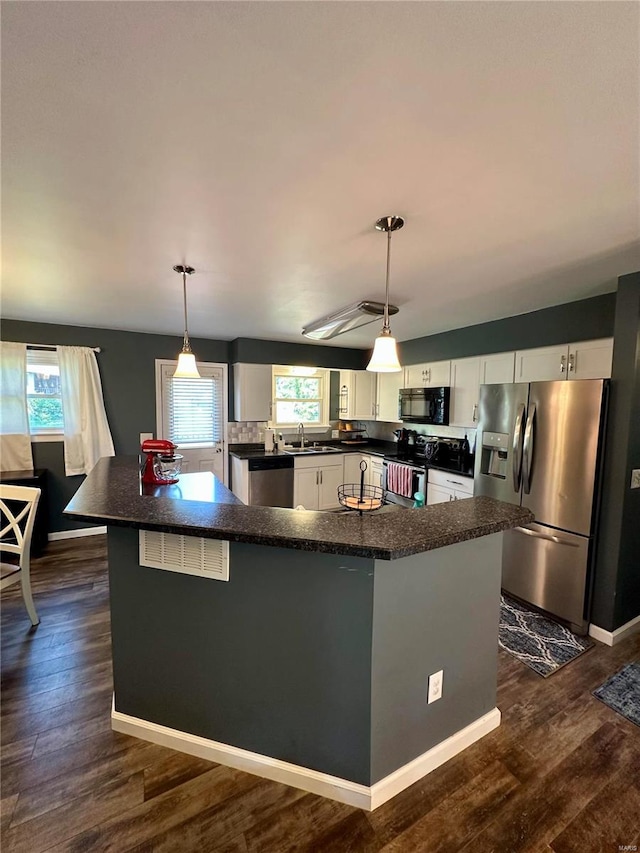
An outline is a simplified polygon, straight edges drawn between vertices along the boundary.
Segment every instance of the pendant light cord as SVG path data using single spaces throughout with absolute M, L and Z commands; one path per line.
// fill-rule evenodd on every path
M 391 228 L 387 232 L 388 241 L 387 250 L 386 279 L 385 306 L 384 307 L 383 334 L 390 334 L 389 311 L 389 288 L 390 266 L 391 234 Z
M 183 270 L 182 274 L 183 280 L 183 293 L 184 315 L 185 325 L 183 347 L 183 352 L 191 352 L 190 342 L 188 332 L 187 306 L 186 287 L 186 271 Z

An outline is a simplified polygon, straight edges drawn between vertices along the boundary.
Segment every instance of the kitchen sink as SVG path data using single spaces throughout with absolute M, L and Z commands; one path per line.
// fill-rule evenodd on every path
M 285 449 L 284 453 L 291 455 L 295 455 L 319 453 L 339 453 L 341 449 L 329 446 L 315 446 L 313 447 L 297 448 Z

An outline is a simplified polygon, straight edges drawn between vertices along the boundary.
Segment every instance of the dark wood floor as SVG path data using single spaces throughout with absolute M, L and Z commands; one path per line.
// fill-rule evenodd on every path
M 102 536 L 49 544 L 46 556 L 32 563 L 34 598 L 43 622 L 32 631 L 16 587 L 2 593 L 2 851 L 45 851 L 223 851 L 241 853 L 257 851 L 396 851 L 400 853 L 452 851 L 590 853 L 640 847 L 640 729 L 595 699 L 590 692 L 627 662 L 640 657 L 640 635 L 611 648 L 600 645 L 545 680 L 506 654 L 500 654 L 499 701 L 503 722 L 499 729 L 371 814 L 332 801 L 112 732 L 109 725 L 112 689 L 105 540 Z

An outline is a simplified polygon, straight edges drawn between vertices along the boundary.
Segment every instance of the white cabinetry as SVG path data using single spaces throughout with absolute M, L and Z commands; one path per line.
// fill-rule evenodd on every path
M 295 457 L 294 464 L 294 506 L 302 505 L 308 510 L 324 510 L 333 509 L 339 506 L 337 490 L 343 481 L 343 460 L 341 455 L 336 459 L 337 454 L 333 457 L 326 456 L 321 458 Z
M 478 416 L 478 405 L 480 378 L 480 357 L 451 360 L 451 384 L 450 425 L 475 428 Z
M 340 370 L 340 378 L 339 417 L 343 419 L 371 420 L 375 418 L 376 406 L 376 374 L 369 371 Z
M 438 362 L 410 365 L 405 368 L 404 375 L 404 387 L 409 388 L 450 386 L 450 370 L 451 362 L 447 360 Z
M 567 363 L 567 371 L 568 379 L 587 379 L 610 378 L 611 374 L 613 350 L 613 339 L 601 339 L 570 344 Z
M 403 373 L 401 371 L 396 373 L 381 373 L 377 374 L 377 391 L 376 420 L 387 422 L 399 422 L 399 392 L 403 385 Z
M 231 482 L 233 494 L 240 499 L 243 503 L 248 504 L 249 481 L 248 480 L 248 460 L 243 460 L 231 455 L 230 459 L 231 465 Z
M 467 498 L 473 496 L 473 478 L 442 471 L 431 469 L 428 472 L 427 497 L 427 505 L 431 505 L 436 503 L 452 501 Z
M 480 357 L 480 385 L 485 384 L 505 384 L 514 382 L 515 360 L 515 352 L 504 352 Z
M 233 365 L 234 395 L 234 421 L 269 421 L 272 414 L 272 365 L 237 363 Z
M 613 343 L 611 338 L 526 350 L 516 352 L 515 377 L 516 382 L 546 381 L 551 380 L 609 378 L 611 374 Z
M 380 457 L 370 456 L 369 481 L 371 485 L 381 487 L 383 486 L 383 459 Z
M 368 468 L 370 464 L 369 457 L 365 457 L 360 453 L 344 454 L 344 483 L 359 484 L 360 482 L 360 465 L 364 457 Z M 367 479 L 365 475 L 365 483 Z

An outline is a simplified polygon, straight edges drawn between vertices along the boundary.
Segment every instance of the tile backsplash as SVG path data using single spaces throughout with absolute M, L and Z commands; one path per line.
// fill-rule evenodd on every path
M 267 426 L 267 422 L 228 422 L 228 440 L 229 444 L 234 444 L 238 443 L 247 444 L 260 444 L 264 442 L 264 431 Z M 320 442 L 331 438 L 331 427 L 325 432 L 319 432 L 310 428 L 306 433 L 307 440 Z M 282 432 L 285 441 L 289 442 L 297 439 L 298 434 L 296 429 L 289 430 L 284 429 L 276 431 Z
M 266 422 L 228 422 L 228 443 L 260 443 L 264 442 L 264 430 L 266 426 Z

